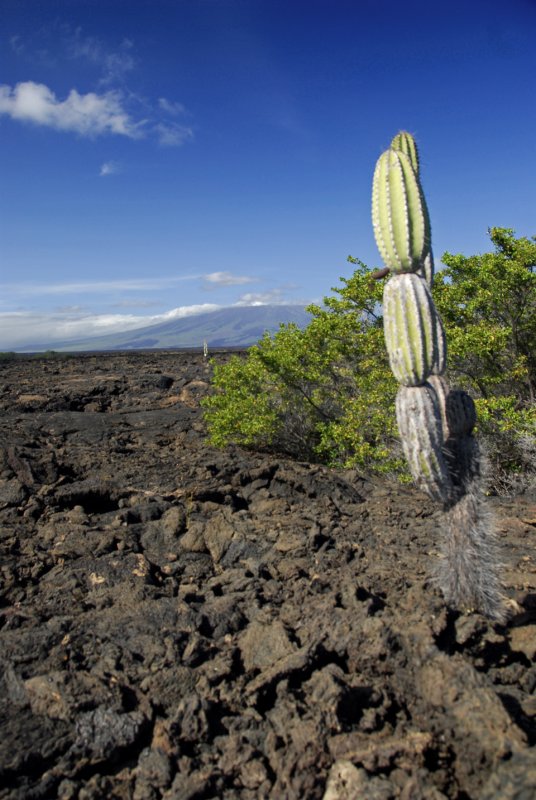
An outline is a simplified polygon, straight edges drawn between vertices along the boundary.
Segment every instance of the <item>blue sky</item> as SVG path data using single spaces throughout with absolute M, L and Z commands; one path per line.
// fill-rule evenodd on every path
M 80 0 L 3 0 L 0 44 L 0 349 L 138 327 L 202 310 L 238 304 L 318 301 L 352 271 L 345 258 L 353 254 L 372 267 L 380 265 L 370 220 L 371 178 L 377 158 L 400 128 L 413 132 L 420 146 L 423 184 L 429 205 L 436 261 L 445 250 L 470 254 L 489 251 L 488 226 L 509 226 L 525 237 L 536 234 L 536 0 L 430 2 L 375 0 Z

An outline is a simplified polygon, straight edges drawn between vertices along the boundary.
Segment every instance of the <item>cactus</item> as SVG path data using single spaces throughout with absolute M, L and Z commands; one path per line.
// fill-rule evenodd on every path
M 383 296 L 384 310 L 384 334 L 391 368 L 399 383 L 405 386 L 414 386 L 424 383 L 437 365 L 443 365 L 445 361 L 445 340 L 444 333 L 431 296 L 426 284 L 418 275 L 404 273 L 392 276 L 386 283 Z
M 400 387 L 396 400 L 396 415 L 405 455 L 415 482 L 433 499 L 445 503 L 449 501 L 452 491 L 448 468 L 442 453 L 443 437 L 440 412 L 435 392 L 428 383 L 421 386 Z
M 414 137 L 406 131 L 400 131 L 393 139 L 390 146 L 393 149 L 404 153 L 409 159 L 413 169 L 417 176 L 419 175 L 419 168 L 420 166 L 418 150 Z
M 376 166 L 373 182 L 372 213 L 373 225 L 377 246 L 387 266 L 394 272 L 414 272 L 423 266 L 423 260 L 430 251 L 430 224 L 425 199 L 417 176 L 406 154 L 390 148 L 380 156 Z
M 445 442 L 449 436 L 449 429 L 446 411 L 446 399 L 450 389 L 448 383 L 442 375 L 433 374 L 429 377 L 428 381 L 436 393 L 442 424 L 443 436 Z
M 417 274 L 425 280 L 430 288 L 431 288 L 433 284 L 434 270 L 435 272 L 433 254 L 430 248 L 428 252 L 424 257 L 422 265 L 416 270 L 416 274 Z
M 451 390 L 446 381 L 441 375 L 431 375 L 428 380 L 436 392 L 440 410 L 445 441 L 451 438 L 462 437 L 471 434 L 476 424 L 477 419 L 474 401 L 467 393 L 461 390 Z
M 432 375 L 442 376 L 446 370 L 447 360 L 447 343 L 445 330 L 440 316 L 436 312 L 435 316 L 436 326 L 436 331 L 435 331 L 437 346 L 435 351 L 436 355 L 432 370 Z
M 467 393 L 462 390 L 451 390 L 448 394 L 446 400 L 446 414 L 449 437 L 461 437 L 471 434 L 476 424 L 477 418 L 475 405 L 473 400 Z
M 420 163 L 417 145 L 413 136 L 407 132 L 401 130 L 393 139 L 390 146 L 391 149 L 404 153 L 408 158 L 415 173 L 418 179 L 420 170 Z M 425 279 L 429 287 L 432 287 L 434 272 L 434 262 L 431 247 L 422 259 L 422 264 L 415 272 Z M 425 213 L 428 214 L 427 210 L 425 205 Z M 430 224 L 428 219 L 428 226 Z
M 447 353 L 445 332 L 430 292 L 433 276 L 433 263 L 428 212 L 420 184 L 418 150 L 411 134 L 401 132 L 394 137 L 390 148 L 379 157 L 374 173 L 372 200 L 372 220 L 377 245 L 391 275 L 384 288 L 384 335 L 391 368 L 400 385 L 396 400 L 396 416 L 405 456 L 415 483 L 434 500 L 442 503 L 444 509 L 442 556 L 436 578 L 447 604 L 475 607 L 496 620 L 504 620 L 505 607 L 500 585 L 493 527 L 485 507 L 481 490 L 481 466 L 478 445 L 471 433 L 476 422 L 475 404 L 466 392 L 450 389 L 444 377 Z
M 499 575 L 501 565 L 495 522 L 483 495 L 481 457 L 477 441 L 473 436 L 466 435 L 449 439 L 446 454 L 451 474 L 455 476 L 457 485 L 453 487 L 453 499 L 441 523 L 442 540 L 440 546 L 441 555 L 435 574 L 435 580 L 448 604 L 467 609 L 476 609 L 499 622 L 504 622 L 507 617 L 507 609 Z

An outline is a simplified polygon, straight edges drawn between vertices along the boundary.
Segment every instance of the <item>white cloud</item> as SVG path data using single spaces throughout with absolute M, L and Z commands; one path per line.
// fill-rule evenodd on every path
M 133 42 L 126 38 L 113 48 L 101 38 L 85 35 L 81 27 L 74 27 L 69 23 L 63 22 L 56 18 L 52 23 L 40 26 L 32 32 L 25 31 L 24 38 L 19 34 L 10 37 L 11 50 L 17 55 L 32 63 L 58 63 L 63 60 L 83 60 L 99 69 L 102 76 L 99 81 L 101 85 L 122 81 L 125 74 L 133 70 L 136 65 Z
M 88 311 L 87 307 L 79 305 L 67 305 L 63 306 L 58 306 L 53 310 L 57 313 L 64 314 L 78 314 L 85 313 Z
M 175 286 L 181 282 L 197 280 L 203 277 L 202 275 L 184 275 L 175 277 L 136 278 L 114 280 L 90 281 L 39 284 L 22 283 L 0 284 L 0 293 L 4 298 L 10 294 L 28 296 L 61 295 L 81 293 L 86 294 L 94 293 L 98 294 L 116 291 L 156 291 Z
M 67 25 L 65 43 L 68 57 L 75 59 L 83 59 L 102 68 L 103 76 L 100 81 L 101 84 L 110 84 L 114 82 L 121 81 L 126 73 L 134 69 L 136 62 L 132 54 L 133 43 L 128 39 L 124 39 L 116 50 L 110 50 L 99 38 L 88 36 L 82 36 L 82 28 L 78 28 L 73 32 Z
M 157 321 L 163 321 L 191 316 L 198 314 L 219 310 L 222 306 L 216 304 L 205 303 L 188 306 L 178 307 L 159 315 Z
M 63 306 L 50 312 L 20 311 L 0 312 L 0 351 L 19 349 L 44 349 L 57 343 L 132 330 L 174 320 L 216 311 L 224 307 L 217 304 L 203 303 L 177 307 L 162 313 L 149 315 L 113 313 L 91 313 L 83 306 Z M 282 296 L 281 290 L 276 289 L 270 292 L 243 295 L 234 307 L 289 303 Z
M 99 174 L 102 177 L 114 174 L 117 174 L 120 170 L 118 163 L 113 161 L 107 161 L 109 162 L 104 162 L 101 166 Z
M 24 52 L 25 48 L 24 44 L 21 39 L 20 35 L 14 35 L 9 40 L 12 51 L 17 55 L 19 55 Z
M 188 125 L 178 123 L 177 117 L 190 116 L 183 103 L 163 97 L 147 99 L 127 86 L 129 75 L 138 65 L 134 42 L 127 38 L 112 45 L 104 39 L 86 34 L 83 29 L 57 19 L 51 23 L 43 26 L 32 33 L 16 34 L 9 39 L 11 50 L 25 65 L 25 69 L 46 65 L 72 70 L 72 61 L 85 61 L 94 73 L 92 80 L 102 91 L 81 94 L 73 88 L 65 100 L 59 100 L 51 88 L 33 81 L 22 82 L 13 87 L 0 84 L 0 116 L 5 113 L 14 119 L 65 131 L 72 131 L 87 137 L 110 133 L 120 134 L 131 138 L 151 137 L 163 146 L 176 147 L 194 140 L 194 129 Z
M 130 314 L 93 314 L 71 311 L 48 313 L 40 313 L 25 311 L 0 313 L 0 350 L 29 347 L 39 347 L 41 342 L 46 345 L 58 342 L 131 330 L 189 316 L 218 310 L 221 306 L 209 303 L 178 307 L 161 314 L 146 316 Z
M 259 279 L 249 276 L 236 276 L 227 271 L 220 271 L 207 274 L 204 276 L 204 280 L 208 285 L 204 287 L 208 289 L 216 288 L 218 286 L 229 286 L 242 285 L 255 282 Z
M 189 141 L 192 141 L 194 137 L 193 129 L 173 122 L 161 122 L 154 125 L 154 130 L 157 134 L 159 143 L 164 146 L 180 146 Z
M 168 114 L 175 116 L 186 114 L 186 109 L 183 104 L 175 101 L 170 101 L 163 97 L 158 99 L 158 104 L 161 109 Z
M 152 308 L 156 307 L 161 306 L 161 302 L 154 300 L 154 301 L 138 299 L 127 299 L 112 303 L 110 306 L 112 308 Z
M 275 289 L 264 292 L 254 293 L 248 293 L 241 295 L 236 305 L 246 306 L 257 305 L 272 305 L 285 304 L 289 303 L 288 299 L 285 299 L 281 290 L 282 289 Z
M 100 95 L 93 92 L 83 95 L 72 89 L 66 99 L 62 101 L 58 100 L 53 92 L 43 84 L 28 81 L 17 84 L 13 89 L 7 85 L 0 85 L 0 114 L 6 114 L 13 119 L 65 131 L 72 131 L 84 136 L 90 137 L 109 133 L 123 135 L 132 138 L 139 138 L 144 135 L 143 128 L 144 122 L 134 122 L 124 109 L 119 93 L 110 91 Z

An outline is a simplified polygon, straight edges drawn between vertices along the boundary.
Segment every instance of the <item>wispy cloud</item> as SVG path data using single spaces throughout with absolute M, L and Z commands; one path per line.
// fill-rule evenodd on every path
M 212 289 L 223 286 L 231 286 L 242 285 L 257 282 L 257 278 L 250 276 L 242 276 L 234 275 L 228 271 L 212 272 L 204 276 L 205 289 Z
M 102 38 L 86 35 L 82 28 L 58 21 L 31 34 L 14 34 L 9 41 L 12 52 L 35 69 L 45 64 L 64 65 L 70 70 L 74 61 L 83 61 L 94 69 L 93 85 L 97 90 L 84 93 L 73 87 L 65 99 L 57 98 L 53 88 L 34 81 L 21 82 L 14 86 L 0 85 L 0 113 L 18 121 L 76 133 L 85 137 L 93 137 L 105 134 L 119 134 L 132 139 L 151 139 L 166 147 L 179 147 L 194 140 L 194 127 L 177 119 L 191 116 L 183 104 L 162 96 L 152 100 L 141 96 L 127 85 L 128 78 L 138 65 L 134 42 L 126 37 L 114 46 Z
M 226 306 L 210 303 L 202 303 L 176 307 L 158 314 L 112 313 L 92 313 L 82 306 L 68 306 L 58 307 L 51 312 L 21 311 L 0 312 L 0 351 L 15 349 L 38 349 L 43 345 L 42 350 L 57 343 L 137 329 L 204 313 L 216 311 Z M 238 302 L 234 303 L 235 307 L 281 304 L 292 302 L 284 299 L 280 289 L 263 293 L 242 295 Z M 138 306 L 143 307 L 149 304 L 141 301 Z M 296 304 L 305 306 L 305 302 Z
M 203 275 L 183 275 L 185 276 L 144 278 L 134 278 L 114 280 L 67 282 L 39 284 L 19 283 L 12 283 L 0 284 L 0 293 L 5 296 L 9 294 L 29 296 L 64 295 L 81 293 L 86 294 L 105 294 L 115 291 L 156 291 L 172 287 L 186 281 L 192 281 L 202 279 Z
M 289 300 L 285 298 L 281 289 L 275 289 L 257 293 L 246 293 L 241 295 L 236 305 L 246 306 L 263 305 L 277 305 L 289 303 Z
M 126 136 L 133 139 L 142 137 L 144 121 L 134 122 L 123 107 L 121 96 L 116 92 L 110 91 L 100 95 L 95 93 L 79 94 L 76 89 L 72 89 L 65 100 L 59 100 L 47 86 L 30 81 L 19 83 L 13 88 L 7 85 L 0 85 L 0 114 L 8 115 L 12 119 L 65 131 L 75 132 L 83 136 L 92 137 L 108 133 Z
M 12 50 L 16 55 L 20 55 L 25 51 L 25 46 L 20 36 L 21 35 L 14 35 L 9 38 L 9 43 Z
M 85 306 L 77 305 L 66 305 L 62 306 L 57 306 L 54 310 L 55 313 L 62 314 L 78 314 L 87 313 L 89 309 Z
M 187 142 L 192 141 L 194 137 L 194 133 L 192 128 L 175 123 L 161 122 L 154 125 L 154 130 L 158 137 L 159 144 L 166 146 L 181 146 Z
M 70 281 L 51 283 L 29 283 L 25 282 L 0 284 L 0 295 L 6 296 L 42 296 L 80 294 L 107 294 L 115 291 L 126 292 L 141 292 L 158 291 L 174 287 L 184 282 L 201 281 L 202 288 L 216 288 L 224 286 L 237 286 L 257 282 L 257 277 L 234 275 L 229 272 L 214 272 L 206 274 L 189 274 L 173 276 L 160 276 L 104 280 Z
M 41 343 L 46 345 L 58 342 L 131 330 L 189 316 L 218 310 L 221 306 L 209 303 L 178 307 L 161 314 L 144 316 L 131 314 L 94 314 L 70 312 L 38 313 L 25 311 L 0 313 L 0 350 L 29 347 L 39 347 Z
M 99 67 L 102 71 L 101 84 L 106 85 L 121 82 L 127 73 L 133 70 L 137 64 L 133 54 L 133 41 L 124 38 L 116 49 L 111 49 L 101 39 L 83 34 L 82 28 L 77 28 L 73 31 L 69 26 L 65 26 L 65 32 L 64 41 L 68 57 L 72 59 L 83 59 Z
M 101 178 L 110 175 L 116 174 L 120 171 L 120 167 L 118 163 L 114 161 L 107 161 L 109 162 L 104 162 L 101 166 L 99 174 Z
M 113 45 L 98 37 L 86 35 L 82 27 L 75 27 L 69 23 L 57 19 L 50 24 L 42 26 L 31 32 L 25 31 L 24 36 L 19 33 L 11 36 L 9 42 L 12 52 L 22 59 L 33 64 L 58 63 L 63 60 L 80 60 L 94 66 L 100 74 L 99 84 L 105 85 L 121 83 L 126 75 L 136 68 L 137 63 L 134 53 L 134 43 L 129 39 L 125 38 L 118 43 Z
M 158 101 L 159 108 L 166 113 L 172 116 L 184 115 L 188 113 L 184 105 L 181 103 L 175 101 L 171 101 L 161 96 Z
M 126 299 L 111 304 L 110 307 L 113 308 L 152 308 L 162 306 L 161 302 L 155 300 L 155 301 L 136 299 Z
M 91 138 L 107 134 L 121 135 L 133 139 L 142 139 L 149 135 L 155 136 L 162 146 L 181 146 L 194 139 L 194 132 L 192 128 L 173 121 L 156 121 L 150 117 L 136 121 L 126 108 L 125 100 L 121 92 L 111 90 L 100 94 L 93 92 L 81 95 L 76 89 L 72 89 L 64 100 L 58 99 L 53 91 L 45 85 L 29 81 L 17 83 L 14 87 L 4 84 L 0 86 L 0 115 L 6 115 L 14 120 L 63 131 L 76 133 L 84 137 Z M 118 171 L 112 167 L 113 161 L 103 165 L 100 175 L 108 175 Z

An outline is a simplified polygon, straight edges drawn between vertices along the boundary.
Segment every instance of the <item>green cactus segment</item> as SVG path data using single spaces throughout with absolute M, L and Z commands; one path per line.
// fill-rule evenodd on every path
M 384 313 L 384 335 L 391 368 L 398 382 L 405 386 L 414 386 L 423 384 L 432 373 L 434 366 L 439 360 L 437 340 L 438 316 L 430 293 L 425 282 L 418 275 L 406 273 L 392 276 L 385 285 L 383 297 Z
M 417 145 L 413 136 L 409 133 L 405 131 L 401 131 L 392 140 L 390 147 L 395 150 L 404 153 L 408 158 L 416 175 L 419 176 L 420 168 L 420 160 Z M 432 286 L 434 273 L 434 262 L 431 248 L 425 256 L 421 265 L 417 271 L 427 282 L 430 288 Z
M 396 415 L 404 452 L 413 478 L 416 484 L 434 500 L 447 504 L 453 492 L 447 465 L 442 453 L 443 433 L 437 399 L 433 388 L 428 384 L 414 387 L 400 387 L 396 400 Z
M 389 187 L 389 150 L 379 158 L 374 171 L 372 197 L 372 222 L 377 245 L 384 262 L 389 266 L 395 257 L 392 241 Z M 382 233 L 386 232 L 385 237 Z
M 374 232 L 377 245 L 384 262 L 394 272 L 413 272 L 421 267 L 424 259 L 430 250 L 430 223 L 425 201 L 420 184 L 409 159 L 404 153 L 391 149 L 384 152 L 378 160 L 373 178 L 372 217 Z
M 409 159 L 414 170 L 417 175 L 419 174 L 419 158 L 418 149 L 414 137 L 409 133 L 401 130 L 393 139 L 390 146 L 393 149 L 404 153 Z

